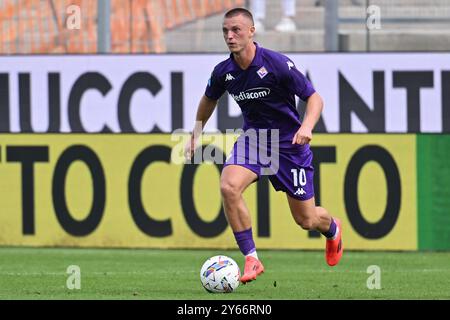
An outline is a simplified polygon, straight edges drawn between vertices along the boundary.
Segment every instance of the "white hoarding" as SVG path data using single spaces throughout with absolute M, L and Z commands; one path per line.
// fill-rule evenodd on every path
M 144 55 L 128 55 L 20 56 L 0 57 L 0 132 L 140 132 L 169 132 L 183 127 L 187 132 L 192 129 L 198 102 L 204 91 L 210 74 L 215 65 L 229 56 L 225 54 Z M 286 54 L 310 79 L 325 101 L 325 107 L 316 131 L 331 132 L 450 132 L 450 53 L 294 54 Z M 233 119 L 240 114 L 239 106 L 229 97 L 221 106 L 222 112 L 219 120 L 216 110 L 205 130 L 215 131 L 234 126 L 240 121 Z

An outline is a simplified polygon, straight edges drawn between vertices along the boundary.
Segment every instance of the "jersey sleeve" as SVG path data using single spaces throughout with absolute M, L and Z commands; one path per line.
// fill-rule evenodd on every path
M 286 61 L 284 65 L 282 65 L 281 71 L 281 75 L 282 79 L 281 80 L 289 92 L 296 95 L 304 101 L 306 101 L 311 95 L 315 93 L 315 89 L 309 80 L 297 69 L 292 61 L 287 58 L 286 57 Z
M 225 91 L 225 88 L 223 83 L 219 77 L 218 77 L 216 69 L 214 69 L 208 81 L 205 91 L 205 96 L 213 100 L 217 100 L 222 96 Z

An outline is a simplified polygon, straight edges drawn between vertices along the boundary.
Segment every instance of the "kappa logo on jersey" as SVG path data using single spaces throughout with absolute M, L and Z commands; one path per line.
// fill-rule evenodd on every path
M 225 82 L 228 81 L 234 80 L 235 78 L 229 73 L 227 73 L 225 78 Z
M 306 194 L 306 193 L 303 188 L 298 188 L 296 192 L 295 191 L 294 195 L 302 195 Z
M 268 73 L 267 69 L 264 66 L 260 68 L 257 72 L 257 73 L 261 79 L 265 77 Z
M 287 62 L 286 62 L 289 68 L 290 71 L 292 67 L 293 69 L 295 67 L 294 63 L 288 60 Z
M 235 94 L 231 94 L 232 98 L 237 102 L 245 100 L 249 100 L 263 98 L 269 95 L 270 93 L 270 88 L 259 87 L 258 88 L 254 88 L 243 91 L 236 95 Z

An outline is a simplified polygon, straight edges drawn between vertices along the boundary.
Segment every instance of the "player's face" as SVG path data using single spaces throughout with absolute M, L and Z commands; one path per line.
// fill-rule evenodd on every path
M 223 24 L 223 33 L 224 39 L 231 53 L 236 53 L 240 52 L 250 43 L 252 43 L 253 36 L 255 29 L 250 19 L 242 15 L 238 15 L 230 18 L 225 18 Z

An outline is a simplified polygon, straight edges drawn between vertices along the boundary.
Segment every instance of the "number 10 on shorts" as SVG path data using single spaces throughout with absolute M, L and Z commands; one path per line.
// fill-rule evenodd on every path
M 294 187 L 302 186 L 300 187 L 302 187 L 306 185 L 306 173 L 304 169 L 302 168 L 300 169 L 291 169 L 291 171 L 293 175 L 293 179 Z

